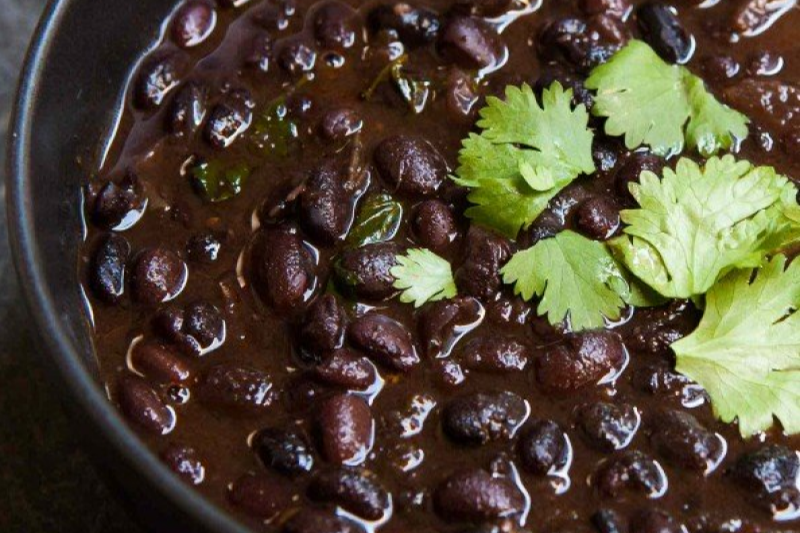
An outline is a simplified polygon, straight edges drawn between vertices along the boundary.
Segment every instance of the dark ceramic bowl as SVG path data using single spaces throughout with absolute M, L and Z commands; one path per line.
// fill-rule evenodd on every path
M 137 520 L 154 531 L 185 532 L 243 532 L 247 530 L 172 475 L 125 424 L 109 401 L 98 377 L 96 361 L 78 282 L 77 251 L 82 236 L 80 186 L 102 157 L 101 147 L 116 123 L 118 109 L 131 67 L 159 37 L 163 21 L 175 6 L 175 0 L 53 0 L 45 11 L 28 54 L 18 92 L 10 133 L 7 185 L 10 240 L 21 284 L 54 375 L 83 438 L 100 471 L 116 489 Z

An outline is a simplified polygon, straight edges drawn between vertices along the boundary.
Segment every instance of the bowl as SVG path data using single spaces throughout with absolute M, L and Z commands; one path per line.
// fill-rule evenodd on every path
M 10 242 L 21 285 L 55 383 L 97 469 L 119 495 L 135 519 L 153 531 L 244 532 L 249 531 L 172 474 L 136 436 L 109 401 L 98 373 L 87 313 L 78 278 L 78 249 L 83 236 L 80 187 L 103 158 L 103 144 L 114 129 L 131 68 L 164 31 L 163 22 L 174 8 L 177 0 L 54 0 L 48 5 L 35 33 L 22 74 L 9 133 L 7 192 Z

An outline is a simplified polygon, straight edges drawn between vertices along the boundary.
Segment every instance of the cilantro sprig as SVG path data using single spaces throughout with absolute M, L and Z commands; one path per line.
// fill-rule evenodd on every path
M 403 291 L 400 295 L 400 301 L 404 303 L 414 303 L 416 308 L 429 301 L 435 301 L 456 296 L 457 290 L 449 262 L 427 249 L 418 248 L 408 250 L 405 255 L 397 255 L 398 264 L 389 271 L 395 278 L 393 285 L 396 289 Z
M 595 169 L 591 151 L 593 134 L 588 127 L 589 116 L 584 105 L 572 106 L 572 90 L 566 90 L 557 82 L 543 92 L 540 104 L 530 86 L 507 87 L 505 101 L 495 97 L 487 97 L 487 106 L 480 111 L 480 120 L 476 123 L 482 130 L 480 134 L 472 134 L 464 140 L 454 182 L 471 189 L 468 198 L 474 205 L 466 210 L 466 215 L 475 221 L 490 227 L 511 238 L 515 238 L 521 228 L 527 228 L 546 207 L 550 199 L 581 174 L 591 174 Z
M 709 394 L 715 415 L 728 424 L 737 418 L 741 435 L 747 437 L 773 426 L 773 416 L 779 419 L 787 434 L 800 433 L 800 310 L 800 262 L 795 261 L 785 270 L 786 258 L 778 254 L 760 270 L 739 270 L 728 275 L 710 290 L 706 297 L 705 311 L 698 328 L 690 335 L 671 345 L 677 359 L 676 370 L 700 383 Z
M 673 155 L 682 152 L 685 143 L 706 157 L 731 148 L 748 135 L 747 117 L 717 101 L 706 88 L 702 80 L 693 74 L 684 66 L 667 64 L 644 41 L 632 40 L 606 63 L 595 68 L 586 82 L 586 87 L 597 91 L 592 112 L 595 116 L 606 117 L 605 132 L 613 136 L 625 135 L 625 144 L 630 149 L 646 144 L 658 155 Z
M 651 172 L 643 172 L 638 183 L 630 183 L 630 190 L 640 207 L 621 212 L 625 235 L 611 241 L 610 245 L 632 273 L 663 296 L 674 298 L 690 298 L 702 295 L 723 275 L 733 269 L 759 266 L 767 254 L 800 239 L 800 207 L 796 202 L 797 188 L 785 177 L 780 175 L 771 167 L 757 167 L 728 155 L 722 158 L 712 157 L 702 167 L 688 158 L 679 159 L 676 170 L 664 169 L 663 180 Z

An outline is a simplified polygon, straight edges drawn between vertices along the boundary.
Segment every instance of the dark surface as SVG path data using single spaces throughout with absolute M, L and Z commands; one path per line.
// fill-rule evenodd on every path
M 0 456 L 0 483 L 3 487 L 3 495 L 0 499 L 0 530 L 7 532 L 131 532 L 140 531 L 125 514 L 98 477 L 74 435 L 70 423 L 62 411 L 61 402 L 46 375 L 41 354 L 36 348 L 9 255 L 6 228 L 4 179 L 0 184 L 0 297 L 0 373 L 3 377 L 0 389 Z M 4 168 L 6 148 L 6 129 L 20 65 L 29 39 L 44 4 L 44 0 L 0 0 L 0 168 Z

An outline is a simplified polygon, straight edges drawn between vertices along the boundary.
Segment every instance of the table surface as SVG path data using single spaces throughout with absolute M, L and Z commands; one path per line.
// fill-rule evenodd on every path
M 0 486 L 0 531 L 13 533 L 78 532 L 129 533 L 140 532 L 102 484 L 77 441 L 41 366 L 41 357 L 36 353 L 8 248 L 5 206 L 5 185 L 2 179 L 0 186 Z M 44 5 L 45 0 L 0 0 L 0 168 L 4 169 L 6 133 L 11 104 L 24 51 Z

